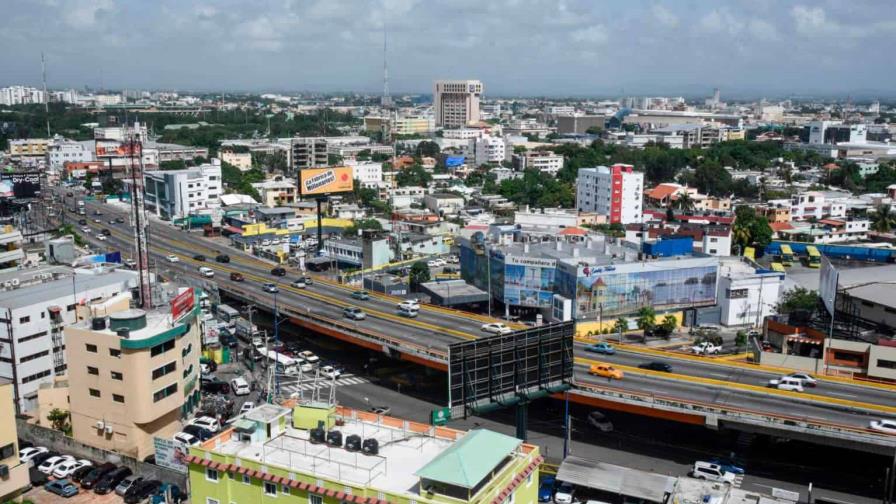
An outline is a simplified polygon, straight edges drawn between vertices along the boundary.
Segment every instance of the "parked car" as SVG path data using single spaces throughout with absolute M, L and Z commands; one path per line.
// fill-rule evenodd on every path
M 238 347 L 239 343 L 237 338 L 233 334 L 228 331 L 221 330 L 219 333 L 219 340 L 221 344 L 229 348 L 233 349 Z
M 732 484 L 735 479 L 735 474 L 724 470 L 721 466 L 710 462 L 700 461 L 696 461 L 690 476 L 694 477 L 694 478 L 723 483 Z
M 137 504 L 159 491 L 162 483 L 158 480 L 144 480 L 132 486 L 125 494 L 123 499 L 125 504 Z
M 209 430 L 197 425 L 184 425 L 181 432 L 188 434 L 197 438 L 201 441 L 205 441 L 213 437 L 216 434 Z
M 219 432 L 221 428 L 220 423 L 214 418 L 206 416 L 193 419 L 190 423 L 206 429 L 212 432 Z
M 286 276 L 286 272 L 285 268 L 281 267 L 274 267 L 270 272 L 271 275 L 281 277 Z
M 663 372 L 671 373 L 672 369 L 671 365 L 667 363 L 659 361 L 653 361 L 641 364 L 638 367 L 642 369 Z
M 804 392 L 803 384 L 801 380 L 787 376 L 782 376 L 781 378 L 768 380 L 768 386 L 774 388 L 781 390 L 800 392 Z
M 58 465 L 54 470 L 52 474 L 56 479 L 69 478 L 73 472 L 82 467 L 89 466 L 93 466 L 91 461 L 84 459 L 78 460 L 70 460 Z
M 592 364 L 589 369 L 589 374 L 612 379 L 622 379 L 624 375 L 623 371 L 608 364 L 600 363 Z
M 243 275 L 241 273 L 237 272 L 231 272 L 230 275 L 230 280 L 233 281 L 238 282 L 242 282 L 245 280 Z
M 131 475 L 122 480 L 114 489 L 115 493 L 120 496 L 124 496 L 127 491 L 132 487 L 143 480 L 143 476 Z
M 188 447 L 196 445 L 201 442 L 199 438 L 191 434 L 184 432 L 178 432 L 171 438 L 175 441 L 183 444 Z
M 279 289 L 276 284 L 272 283 L 265 283 L 262 288 L 265 292 L 270 293 L 278 293 Z
M 196 254 L 193 256 L 193 260 L 202 262 L 206 261 L 206 257 L 204 255 L 200 254 Z
M 241 415 L 255 408 L 255 406 L 254 402 L 249 401 L 242 403 L 239 413 Z
M 19 455 L 20 463 L 24 463 L 29 462 L 37 455 L 42 453 L 46 453 L 48 451 L 47 447 L 39 446 L 37 447 L 32 447 L 24 448 L 20 450 Z
M 616 353 L 615 348 L 611 344 L 604 342 L 600 342 L 593 344 L 587 345 L 583 348 L 589 352 L 598 353 L 608 355 L 612 355 Z
M 50 492 L 66 498 L 71 497 L 79 493 L 77 486 L 67 479 L 62 479 L 60 480 L 56 480 L 49 482 L 44 485 L 44 489 Z
M 94 465 L 88 465 L 79 468 L 72 472 L 69 477 L 72 481 L 77 483 L 81 481 L 87 474 L 94 469 Z
M 504 324 L 499 322 L 492 323 L 486 323 L 481 326 L 481 330 L 490 333 L 495 334 L 499 334 L 503 335 L 512 333 L 514 331 Z
M 50 475 L 57 467 L 65 462 L 70 461 L 75 461 L 74 457 L 67 455 L 58 455 L 49 458 L 43 461 L 38 467 L 39 470 L 45 474 Z
M 896 420 L 884 419 L 874 420 L 870 421 L 869 426 L 870 429 L 879 432 L 889 434 L 896 434 Z
M 208 378 L 200 378 L 200 389 L 204 392 L 216 394 L 227 394 L 231 392 L 230 386 L 227 382 L 220 380 L 215 377 Z
M 246 379 L 242 377 L 236 377 L 231 380 L 230 384 L 231 390 L 234 395 L 240 396 L 249 394 L 251 390 L 250 386 Z
M 219 254 L 215 257 L 216 262 L 223 263 L 229 263 L 230 259 L 229 255 L 225 254 Z
M 350 319 L 358 321 L 366 319 L 366 313 L 358 307 L 348 306 L 343 309 L 343 316 Z
M 557 504 L 570 504 L 573 502 L 573 498 L 575 491 L 574 486 L 570 483 L 566 482 L 562 482 L 557 488 L 554 494 L 554 502 Z
M 116 469 L 118 467 L 114 464 L 107 462 L 96 467 L 81 479 L 81 487 L 85 489 L 89 489 L 93 488 L 104 475 Z
M 101 494 L 107 494 L 111 492 L 126 478 L 132 475 L 132 471 L 126 467 L 118 467 L 118 468 L 104 475 L 97 483 L 94 489 L 94 493 Z
M 54 451 L 48 450 L 49 451 L 42 452 L 35 455 L 31 458 L 31 463 L 34 468 L 38 468 L 44 461 L 50 458 L 55 457 L 60 455 L 59 453 Z
M 365 301 L 370 299 L 369 293 L 364 290 L 360 290 L 362 291 L 354 291 L 351 295 L 352 298 L 358 300 Z
M 716 354 L 721 353 L 722 347 L 707 341 L 705 341 L 691 347 L 692 352 L 699 355 L 707 355 Z
M 548 502 L 552 500 L 555 488 L 556 488 L 556 479 L 551 476 L 545 476 L 541 481 L 538 492 L 538 502 Z
M 611 421 L 602 413 L 598 411 L 593 411 L 589 413 L 587 418 L 588 424 L 602 432 L 613 432 L 613 425 Z
M 817 384 L 817 380 L 809 374 L 801 372 L 796 372 L 788 375 L 787 376 L 801 381 L 804 387 L 815 387 Z

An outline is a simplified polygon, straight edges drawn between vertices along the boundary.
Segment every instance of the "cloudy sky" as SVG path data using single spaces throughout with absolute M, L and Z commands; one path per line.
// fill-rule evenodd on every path
M 396 92 L 430 92 L 433 78 L 480 78 L 491 96 L 537 95 L 704 94 L 719 86 L 728 95 L 816 94 L 893 95 L 896 72 L 896 9 L 892 0 L 753 0 L 747 1 L 441 0 L 0 0 L 0 85 L 40 83 L 40 51 L 47 53 L 49 87 L 82 87 L 226 90 L 376 91 L 382 88 L 382 34 L 384 19 L 388 27 L 391 89 Z

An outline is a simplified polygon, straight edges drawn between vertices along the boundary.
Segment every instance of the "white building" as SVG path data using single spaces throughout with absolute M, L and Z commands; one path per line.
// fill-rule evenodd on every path
M 414 204 L 421 204 L 426 193 L 426 189 L 418 186 L 410 186 L 408 187 L 397 187 L 389 189 L 388 194 L 393 209 L 407 208 Z
M 470 151 L 473 152 L 475 165 L 478 166 L 489 163 L 494 164 L 499 164 L 505 160 L 506 152 L 506 145 L 504 139 L 499 137 L 483 136 L 483 137 L 474 139 L 470 141 Z
M 52 382 L 54 376 L 66 375 L 65 344 L 62 328 L 77 321 L 77 307 L 90 301 L 110 297 L 129 290 L 137 278 L 135 271 L 120 270 L 100 272 L 96 270 L 77 270 L 72 280 L 73 269 L 64 267 L 51 267 L 0 274 L 0 338 L 0 378 L 7 379 L 13 383 L 17 412 L 23 412 L 37 408 L 37 391 L 41 384 Z
M 766 317 L 775 313 L 774 308 L 778 301 L 780 288 L 784 278 L 784 274 L 776 272 L 762 272 L 753 265 L 739 260 L 723 260 L 720 265 L 717 300 L 721 311 L 721 324 L 727 326 L 761 326 Z
M 223 193 L 220 160 L 213 158 L 211 163 L 181 170 L 147 171 L 144 175 L 146 209 L 161 217 L 175 219 L 184 217 L 199 210 L 220 207 L 220 197 Z
M 251 183 L 252 187 L 259 193 L 263 205 L 270 208 L 293 204 L 297 201 L 298 186 L 296 180 L 280 176 L 276 176 L 272 178 L 259 183 Z
M 95 160 L 95 152 L 84 143 L 68 140 L 57 135 L 48 145 L 47 149 L 48 165 L 51 170 L 60 171 L 63 169 L 66 162 L 89 162 Z
M 486 129 L 476 128 L 457 128 L 459 129 L 444 130 L 443 133 L 442 138 L 448 139 L 465 140 L 469 140 L 479 138 L 486 133 Z
M 702 252 L 706 254 L 722 257 L 726 257 L 731 255 L 732 239 L 731 228 L 727 226 L 706 226 L 704 231 L 702 243 Z
M 554 153 L 550 151 L 530 151 L 513 155 L 513 161 L 514 167 L 518 170 L 535 169 L 542 172 L 556 175 L 559 170 L 563 168 L 564 162 L 563 156 Z
M 463 197 L 454 194 L 446 193 L 432 193 L 424 196 L 423 201 L 426 208 L 439 215 L 457 214 L 465 205 L 465 201 Z
M 809 139 L 808 144 L 813 145 L 836 144 L 842 143 L 863 144 L 867 142 L 867 126 L 864 124 L 844 124 L 840 121 L 813 121 L 808 124 L 809 132 Z
M 0 105 L 5 105 L 9 106 L 27 104 L 38 104 L 43 103 L 45 99 L 45 95 L 43 91 L 36 88 L 21 86 L 9 86 L 11 87 L 0 88 Z
M 575 106 L 546 106 L 545 109 L 545 113 L 549 115 L 571 115 L 575 113 Z
M 610 167 L 602 166 L 591 168 L 583 168 L 578 171 L 576 205 L 579 212 L 591 212 L 606 216 L 609 223 L 619 223 L 623 224 L 638 223 L 642 222 L 643 202 L 643 186 L 644 174 L 640 172 L 635 172 L 632 165 L 616 164 Z
M 252 167 L 252 157 L 251 152 L 243 152 L 243 153 L 224 150 L 220 150 L 218 154 L 222 162 L 227 163 L 236 167 L 242 172 L 249 171 Z
M 846 217 L 846 204 L 840 201 L 826 199 L 825 194 L 817 191 L 809 191 L 792 196 L 790 203 L 792 220 L 805 220 L 810 218 L 821 219 L 825 217 Z
M 433 108 L 435 119 L 435 127 L 440 128 L 460 128 L 473 124 L 477 124 L 480 120 L 480 98 L 483 92 L 483 84 L 477 80 L 438 80 L 434 82 L 433 101 Z
M 347 160 L 344 164 L 352 168 L 353 172 L 353 179 L 358 180 L 362 187 L 377 188 L 383 180 L 383 164 L 379 162 L 365 161 Z

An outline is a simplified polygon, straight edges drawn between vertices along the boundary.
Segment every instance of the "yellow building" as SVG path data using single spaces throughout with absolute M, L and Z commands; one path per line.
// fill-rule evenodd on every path
M 18 140 L 9 140 L 9 152 L 11 157 L 39 157 L 46 156 L 48 148 L 48 139 L 18 139 Z
M 70 406 L 73 436 L 78 441 L 99 448 L 115 451 L 141 459 L 153 453 L 153 437 L 170 437 L 181 429 L 181 420 L 197 406 L 199 401 L 199 360 L 201 345 L 197 320 L 198 306 L 193 289 L 185 289 L 173 302 L 170 310 L 150 310 L 128 309 L 129 294 L 117 296 L 104 303 L 91 306 L 91 314 L 87 320 L 65 328 L 66 353 L 68 363 Z
M 251 153 L 247 152 L 243 153 L 221 150 L 218 155 L 221 161 L 233 165 L 241 171 L 249 171 L 252 167 L 252 160 Z
M 11 406 L 13 402 L 13 387 L 10 381 L 0 379 L 0 404 L 4 405 L 0 410 L 0 501 L 5 502 L 15 497 L 30 486 L 28 464 L 20 464 L 19 459 L 19 452 L 17 430 L 15 420 L 15 409 Z

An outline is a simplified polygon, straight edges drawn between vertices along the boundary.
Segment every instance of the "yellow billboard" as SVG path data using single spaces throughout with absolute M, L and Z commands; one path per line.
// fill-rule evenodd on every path
M 299 170 L 300 181 L 299 182 L 299 191 L 302 196 L 350 192 L 353 190 L 353 171 L 351 167 L 343 167 L 312 168 Z

